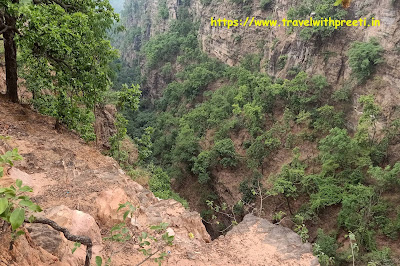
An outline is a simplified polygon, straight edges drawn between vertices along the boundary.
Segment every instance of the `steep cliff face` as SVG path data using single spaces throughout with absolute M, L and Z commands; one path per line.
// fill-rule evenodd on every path
M 388 119 L 393 116 L 394 108 L 400 97 L 400 82 L 397 72 L 400 62 L 400 10 L 398 1 L 387 0 L 375 1 L 355 1 L 347 11 L 346 19 L 374 18 L 380 20 L 381 26 L 377 27 L 344 27 L 325 40 L 315 40 L 303 41 L 296 30 L 291 33 L 287 27 L 228 27 L 211 27 L 210 18 L 244 19 L 248 17 L 258 19 L 275 19 L 279 22 L 287 17 L 288 10 L 301 2 L 293 1 L 274 1 L 267 10 L 260 8 L 260 1 L 256 0 L 245 6 L 233 3 L 229 0 L 219 1 L 213 1 L 208 5 L 203 5 L 201 1 L 190 1 L 189 9 L 195 19 L 199 24 L 199 39 L 203 51 L 212 56 L 231 66 L 238 65 L 246 55 L 253 54 L 260 56 L 260 71 L 276 77 L 285 78 L 291 68 L 296 67 L 311 74 L 324 74 L 335 91 L 351 82 L 347 51 L 353 41 L 366 41 L 373 37 L 378 38 L 385 51 L 384 64 L 380 65 L 376 73 L 377 79 L 371 79 L 361 86 L 357 86 L 354 91 L 354 112 L 350 114 L 351 128 L 355 127 L 360 107 L 357 105 L 358 94 L 374 93 L 378 102 L 383 108 L 383 112 Z M 132 14 L 126 20 L 127 28 L 140 27 L 144 33 L 140 44 L 136 41 L 132 42 L 130 47 L 121 50 L 123 58 L 132 63 L 142 42 L 150 37 L 167 30 L 172 20 L 176 19 L 178 7 L 185 4 L 179 1 L 166 1 L 169 13 L 168 19 L 161 19 L 159 11 L 162 0 L 152 0 L 144 3 L 133 1 L 128 2 L 137 4 L 126 8 L 125 12 Z M 153 91 L 152 95 L 160 95 L 160 91 L 165 87 L 166 83 L 156 70 L 146 74 L 148 88 Z M 280 56 L 286 56 L 282 66 L 279 61 Z

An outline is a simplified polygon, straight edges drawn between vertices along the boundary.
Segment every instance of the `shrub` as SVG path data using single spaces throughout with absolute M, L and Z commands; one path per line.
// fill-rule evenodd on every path
M 277 63 L 277 66 L 278 70 L 282 70 L 286 65 L 287 59 L 288 59 L 288 55 L 283 55 L 279 56 Z
M 256 54 L 247 54 L 241 61 L 241 66 L 246 69 L 252 72 L 259 72 L 260 70 L 260 66 L 261 56 Z
M 222 140 L 220 140 L 216 142 L 214 147 L 213 149 L 219 157 L 220 158 L 219 162 L 222 166 L 227 167 L 231 167 L 236 166 L 237 162 L 237 155 L 236 153 L 234 144 L 232 140 L 228 138 Z
M 349 60 L 349 64 L 354 74 L 359 81 L 363 81 L 367 79 L 375 70 L 376 66 L 383 61 L 382 57 L 383 49 L 379 43 L 376 39 L 372 38 L 367 42 L 354 42 L 351 46 L 348 52 Z
M 318 229 L 317 232 L 317 238 L 315 242 L 318 246 L 319 245 L 321 251 L 325 254 L 330 257 L 335 257 L 336 255 L 336 251 L 338 247 L 338 245 L 335 238 L 329 235 L 325 234 L 323 230 L 322 229 Z
M 201 0 L 201 3 L 205 6 L 207 6 L 211 4 L 212 2 L 212 0 Z
M 206 183 L 211 179 L 210 174 L 210 169 L 213 164 L 215 159 L 214 157 L 215 157 L 212 151 L 202 151 L 194 160 L 192 171 L 194 174 L 198 175 L 198 180 L 200 184 L 202 184 Z
M 267 10 L 268 9 L 272 6 L 273 2 L 273 0 L 261 0 L 260 2 L 260 6 L 263 10 Z
M 316 21 L 322 18 L 330 18 L 334 20 L 339 20 L 344 19 L 347 13 L 342 7 L 335 7 L 331 0 L 324 0 L 316 1 L 310 0 L 306 0 L 301 2 L 301 4 L 288 10 L 287 17 L 289 20 L 302 19 L 308 19 L 311 13 L 314 12 L 315 14 L 313 18 Z M 331 36 L 335 30 L 335 26 L 329 26 L 322 25 L 318 26 L 308 27 L 301 28 L 300 33 L 300 37 L 304 40 L 310 40 L 313 36 L 324 39 Z
M 188 205 L 187 201 L 180 197 L 177 193 L 173 192 L 171 186 L 170 179 L 166 172 L 165 172 L 160 168 L 158 167 L 153 170 L 153 174 L 149 181 L 149 186 L 150 190 L 154 193 L 155 196 L 163 199 L 167 199 L 171 198 L 181 203 L 184 207 L 188 207 Z
M 159 16 L 164 20 L 168 19 L 169 17 L 169 11 L 165 0 L 161 2 L 158 10 Z

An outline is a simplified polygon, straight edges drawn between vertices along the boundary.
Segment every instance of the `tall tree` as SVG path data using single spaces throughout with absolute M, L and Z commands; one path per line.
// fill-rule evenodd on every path
M 21 75 L 26 81 L 27 88 L 32 91 L 34 104 L 39 110 L 56 117 L 59 121 L 68 123 L 68 117 L 75 113 L 79 117 L 81 107 L 93 108 L 110 85 L 109 74 L 109 62 L 115 58 L 117 54 L 107 39 L 107 32 L 118 17 L 107 0 L 0 0 L 0 31 L 4 40 L 6 66 L 7 96 L 14 102 L 18 102 L 17 83 L 17 47 L 20 54 L 18 65 L 20 65 Z
M 14 37 L 16 32 L 18 32 L 16 25 L 17 18 L 15 14 L 10 6 L 17 5 L 19 1 L 17 0 L 8 1 L 2 0 L 0 3 L 1 7 L 0 12 L 0 32 L 3 36 L 4 47 L 5 51 L 6 78 L 6 84 L 7 90 L 6 94 L 9 99 L 14 102 L 18 102 L 17 81 L 17 51 L 15 42 Z

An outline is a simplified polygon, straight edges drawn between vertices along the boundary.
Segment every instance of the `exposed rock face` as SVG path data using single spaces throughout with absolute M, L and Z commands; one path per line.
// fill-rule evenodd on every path
M 11 232 L 1 232 L 0 235 L 0 261 L 1 265 L 13 266 L 28 265 L 34 266 L 45 265 L 64 266 L 68 266 L 69 264 L 61 262 L 58 258 L 32 242 L 27 240 L 27 237 L 23 236 L 20 237 L 15 241 L 13 249 L 10 252 L 8 243 L 11 241 Z
M 149 225 L 156 225 L 166 221 L 175 234 L 175 239 L 189 240 L 189 233 L 193 234 L 193 238 L 192 241 L 196 240 L 200 243 L 211 242 L 210 237 L 201 221 L 199 213 L 195 212 L 189 212 L 179 203 L 174 200 L 162 200 L 147 207 L 140 207 L 137 216 L 132 217 L 131 221 L 132 225 L 136 226 L 140 229 L 144 230 Z
M 225 237 L 221 237 L 215 241 L 214 245 L 216 250 L 224 250 L 227 246 L 231 247 L 225 250 L 225 256 L 230 258 L 231 261 L 235 261 L 242 262 L 235 265 L 319 265 L 318 261 L 312 254 L 312 249 L 310 243 L 303 243 L 298 235 L 289 229 L 281 226 L 275 225 L 262 218 L 249 214 L 243 220 L 240 224 L 227 233 Z M 242 252 L 237 251 L 242 247 Z
M 166 248 L 170 253 L 163 265 L 249 265 L 249 261 L 257 265 L 274 265 L 278 263 L 282 265 L 311 265 L 315 258 L 311 255 L 309 246 L 301 244 L 299 237 L 288 229 L 283 229 L 278 226 L 273 226 L 261 219 L 250 216 L 246 218 L 244 224 L 240 225 L 225 237 L 221 237 L 217 241 L 211 242 L 198 213 L 185 210 L 181 204 L 173 200 L 158 200 L 151 192 L 129 179 L 111 158 L 103 156 L 98 150 L 85 144 L 73 134 L 68 133 L 60 134 L 53 129 L 54 121 L 18 105 L 0 101 L 0 135 L 12 136 L 6 147 L 18 147 L 24 161 L 15 163 L 15 167 L 0 182 L 3 186 L 12 184 L 15 178 L 23 176 L 25 184 L 33 184 L 39 175 L 41 185 L 36 188 L 40 191 L 31 198 L 45 210 L 42 215 L 57 222 L 61 226 L 65 227 L 73 234 L 90 236 L 94 244 L 94 256 L 100 255 L 104 258 L 112 257 L 112 265 L 134 265 L 146 258 L 138 251 L 138 246 L 135 239 L 128 243 L 103 242 L 103 237 L 109 236 L 108 231 L 113 222 L 119 222 L 117 211 L 119 203 L 131 202 L 137 209 L 130 221 L 135 233 L 150 231 L 148 227 L 163 222 L 168 224 L 167 232 L 175 237 L 173 246 Z M 73 243 L 65 239 L 63 235 L 46 226 L 33 224 L 29 226 L 30 235 L 19 237 L 12 252 L 8 251 L 10 232 L 0 232 L 0 259 L 7 265 L 82 265 L 85 254 L 85 246 L 80 247 L 75 253 L 71 254 Z M 253 251 L 259 244 L 263 248 L 257 255 Z M 268 246 L 270 252 L 264 252 Z M 6 146 L 2 143 L 0 149 Z M 28 241 L 32 237 L 33 241 Z
M 298 67 L 310 74 L 321 74 L 326 76 L 333 89 L 337 90 L 351 83 L 351 70 L 348 64 L 348 49 L 353 41 L 366 41 L 373 37 L 377 38 L 385 51 L 384 59 L 385 63 L 380 65 L 376 72 L 377 79 L 371 78 L 365 84 L 355 85 L 354 95 L 354 111 L 350 113 L 348 119 L 348 128 L 355 130 L 360 113 L 359 96 L 365 94 L 374 94 L 377 102 L 381 105 L 384 116 L 382 122 L 390 121 L 394 114 L 396 105 L 400 100 L 400 79 L 397 73 L 400 66 L 400 11 L 398 1 L 374 1 L 370 0 L 351 3 L 346 19 L 374 18 L 380 20 L 381 27 L 344 27 L 322 42 L 315 40 L 303 41 L 296 32 L 289 33 L 287 27 L 224 27 L 211 27 L 210 22 L 211 17 L 231 19 L 244 19 L 248 17 L 258 19 L 273 19 L 279 22 L 287 16 L 288 9 L 297 5 L 299 1 L 277 1 L 267 10 L 260 9 L 260 0 L 254 0 L 243 9 L 243 5 L 233 3 L 229 0 L 213 1 L 207 6 L 202 5 L 200 0 L 192 0 L 188 9 L 194 16 L 194 20 L 200 22 L 199 33 L 199 38 L 203 51 L 229 65 L 238 65 L 241 59 L 250 54 L 261 55 L 260 70 L 274 77 L 285 78 L 291 67 Z M 157 11 L 162 0 L 150 0 L 131 8 L 136 12 L 127 20 L 127 27 L 137 27 L 146 28 L 146 34 L 142 37 L 146 40 L 151 36 L 166 31 L 170 23 L 176 16 L 176 11 L 183 2 L 167 0 L 170 15 L 168 19 L 163 21 L 159 17 Z M 150 91 L 152 97 L 158 97 L 165 87 L 165 82 L 156 70 L 146 74 L 147 80 L 146 90 Z M 123 48 L 122 57 L 128 62 L 132 63 L 140 47 L 136 45 L 135 49 L 128 46 Z M 278 67 L 279 57 L 284 55 L 288 57 L 283 68 Z
M 100 224 L 111 227 L 114 225 L 123 221 L 121 214 L 117 212 L 118 208 L 119 208 L 119 204 L 123 204 L 129 201 L 129 199 L 124 190 L 120 188 L 116 188 L 118 189 L 112 190 L 102 191 L 99 196 L 96 202 L 97 208 L 98 209 L 97 216 L 98 220 L 102 223 Z
M 107 105 L 105 106 L 101 106 L 97 108 L 96 109 L 96 119 L 95 130 L 97 138 L 97 144 L 100 147 L 108 149 L 110 148 L 109 140 L 111 136 L 112 136 L 116 133 L 116 129 L 114 124 L 117 111 L 114 105 Z
M 53 255 L 59 258 L 61 262 L 65 262 L 69 265 L 83 265 L 84 263 L 86 253 L 84 245 L 72 254 L 73 243 L 64 238 L 63 234 L 46 225 L 38 224 L 30 224 L 28 226 L 31 238 L 37 245 Z M 102 241 L 99 227 L 93 217 L 86 213 L 76 210 L 72 210 L 66 206 L 60 205 L 47 210 L 44 216 L 54 221 L 60 226 L 68 229 L 72 235 L 81 235 L 90 237 L 93 243 L 93 251 L 96 256 L 102 249 Z

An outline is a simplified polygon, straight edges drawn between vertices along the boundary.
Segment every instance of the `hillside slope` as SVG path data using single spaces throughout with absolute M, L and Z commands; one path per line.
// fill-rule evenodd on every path
M 6 170 L 6 176 L 0 180 L 1 186 L 8 186 L 18 179 L 33 187 L 33 200 L 44 209 L 44 214 L 69 229 L 72 233 L 90 236 L 94 244 L 94 255 L 100 255 L 104 258 L 111 257 L 112 265 L 134 265 L 146 258 L 138 252 L 138 236 L 140 232 L 149 230 L 149 226 L 164 222 L 168 223 L 168 232 L 176 237 L 172 246 L 167 248 L 169 254 L 164 265 L 250 265 L 317 265 L 316 259 L 312 256 L 310 244 L 302 244 L 299 236 L 290 230 L 250 215 L 238 226 L 227 235 L 211 242 L 198 213 L 185 210 L 180 203 L 173 200 L 160 200 L 154 197 L 152 193 L 128 178 L 112 158 L 103 155 L 93 147 L 86 144 L 74 134 L 67 131 L 59 132 L 53 129 L 54 122 L 52 118 L 43 116 L 19 105 L 0 101 L 0 136 L 10 136 L 9 140 L 0 141 L 0 153 L 17 147 L 24 160 L 16 163 L 14 167 Z M 10 238 L 9 228 L 3 226 L 0 232 L 1 246 L 0 265 L 82 265 L 84 256 L 83 246 L 73 256 L 70 251 L 74 243 L 69 243 L 62 236 L 46 226 L 27 225 L 30 234 L 18 238 L 12 251 L 7 249 Z M 111 227 L 122 220 L 116 211 L 118 204 L 130 202 L 138 208 L 128 224 L 135 236 L 125 244 L 101 240 L 108 235 Z M 155 265 L 150 259 L 145 265 Z

